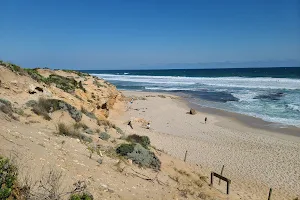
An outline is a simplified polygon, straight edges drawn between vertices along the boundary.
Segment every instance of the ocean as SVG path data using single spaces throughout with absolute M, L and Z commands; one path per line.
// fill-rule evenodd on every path
M 300 67 L 288 67 L 286 68 L 246 68 L 224 69 L 185 69 L 163 70 L 86 70 L 84 71 L 104 79 L 115 85 L 119 89 L 142 91 L 152 91 L 173 93 L 187 98 L 191 103 L 206 107 L 210 107 L 243 114 L 263 119 L 263 120 L 276 123 L 280 125 L 292 125 L 300 127 Z

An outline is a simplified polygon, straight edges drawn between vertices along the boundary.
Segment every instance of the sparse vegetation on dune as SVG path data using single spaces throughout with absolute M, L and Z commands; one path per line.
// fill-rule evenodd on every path
M 58 131 L 57 134 L 59 135 L 68 136 L 73 138 L 77 138 L 85 142 L 90 142 L 88 143 L 92 142 L 92 138 L 89 137 L 80 132 L 78 129 L 75 129 L 66 125 L 63 123 L 59 123 L 57 127 L 58 127 Z
M 49 113 L 59 110 L 61 110 L 68 111 L 71 117 L 77 122 L 79 122 L 80 121 L 82 117 L 82 113 L 79 111 L 73 106 L 61 100 L 55 99 L 50 99 L 40 98 L 36 103 L 32 101 L 26 103 L 27 105 L 32 106 L 32 111 L 38 115 L 40 115 L 44 117 L 44 119 L 49 120 L 51 120 L 51 116 L 50 118 Z
M 101 132 L 99 135 L 99 138 L 106 141 L 110 138 L 110 135 L 109 134 L 105 132 Z
M 94 113 L 88 111 L 83 107 L 81 107 L 81 112 L 87 116 L 92 119 L 97 119 L 97 118 Z
M 49 85 L 51 84 L 55 84 L 57 88 L 59 88 L 69 93 L 74 93 L 75 89 L 80 89 L 86 92 L 86 90 L 83 86 L 82 82 L 80 81 L 78 82 L 73 78 L 66 77 L 55 74 L 51 74 L 47 79 L 38 72 L 38 68 L 30 69 L 24 69 L 19 66 L 11 63 L 3 62 L 3 60 L 0 64 L 11 70 L 11 71 L 20 75 L 27 75 L 38 82 L 42 82 Z M 89 75 L 81 72 L 73 71 L 73 70 L 69 72 L 71 72 L 76 74 L 82 77 L 88 76 Z
M 16 192 L 14 191 L 17 183 L 17 178 L 18 172 L 16 166 L 15 166 L 11 163 L 9 159 L 5 158 L 4 158 L 0 156 L 0 199 L 6 199 L 13 198 L 15 197 L 14 193 Z
M 93 195 L 87 192 L 87 186 L 84 181 L 79 181 L 73 184 L 74 189 L 67 191 L 62 187 L 63 179 L 63 173 L 53 168 L 51 168 L 47 171 L 44 172 L 39 181 L 33 182 L 27 174 L 26 179 L 20 181 L 19 175 L 19 171 L 18 166 L 9 159 L 4 157 L 0 156 L 0 199 L 3 200 L 41 200 L 41 199 L 48 200 L 59 200 L 66 199 L 67 196 L 69 200 L 94 200 Z

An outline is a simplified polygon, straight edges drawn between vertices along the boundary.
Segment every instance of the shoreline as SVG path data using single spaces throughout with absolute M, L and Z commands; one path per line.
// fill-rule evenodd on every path
M 134 134 L 145 135 L 149 137 L 152 145 L 161 150 L 176 158 L 183 159 L 185 151 L 188 151 L 187 162 L 200 166 L 207 176 L 213 171 L 218 172 L 224 164 L 225 168 L 224 175 L 232 180 L 232 194 L 241 197 L 241 199 L 260 200 L 264 198 L 269 188 L 273 188 L 274 192 L 272 199 L 277 200 L 291 199 L 298 195 L 299 197 L 300 185 L 299 178 L 296 174 L 300 174 L 300 161 L 299 157 L 300 147 L 300 138 L 291 134 L 283 134 L 281 132 L 270 129 L 261 129 L 256 126 L 251 127 L 251 123 L 256 123 L 256 119 L 248 125 L 245 125 L 238 120 L 234 119 L 239 115 L 222 116 L 219 111 L 214 110 L 211 114 L 207 112 L 199 112 L 195 115 L 187 114 L 191 108 L 184 98 L 171 94 L 155 92 L 145 92 L 122 90 L 122 93 L 127 97 L 134 97 L 134 103 L 129 105 L 125 112 L 115 119 L 118 124 L 123 126 L 126 134 Z M 133 129 L 128 128 L 124 122 L 129 120 L 133 121 Z M 151 130 L 145 129 L 144 123 L 151 122 Z M 253 120 L 246 115 L 244 120 Z M 208 122 L 204 123 L 204 117 L 208 117 Z M 297 176 L 289 176 L 294 173 Z
M 124 90 L 119 90 L 122 92 L 133 92 L 149 94 L 156 94 L 169 95 L 180 98 L 178 99 L 189 108 L 192 108 L 199 112 L 200 112 L 218 117 L 223 117 L 228 119 L 233 120 L 237 123 L 238 123 L 252 129 L 258 129 L 270 132 L 281 135 L 288 135 L 298 137 L 300 138 L 300 127 L 272 122 L 267 121 L 263 119 L 244 114 L 228 111 L 216 108 L 209 107 L 203 106 L 190 102 L 188 98 L 183 95 L 179 95 L 168 92 L 156 92 L 146 91 Z M 221 123 L 220 125 L 226 127 L 227 127 L 225 123 Z

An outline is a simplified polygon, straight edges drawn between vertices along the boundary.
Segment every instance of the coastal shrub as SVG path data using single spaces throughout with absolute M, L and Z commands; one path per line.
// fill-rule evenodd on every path
M 13 111 L 12 112 L 12 107 L 8 105 L 1 103 L 0 104 L 0 110 L 4 113 L 10 116 L 12 115 Z
M 12 106 L 10 102 L 6 100 L 2 99 L 1 98 L 0 105 L 0 111 L 6 114 L 11 118 L 15 120 L 18 120 L 19 122 L 19 118 L 13 115 L 13 113 L 14 111 Z
M 24 104 L 28 107 L 32 107 L 36 105 L 37 103 L 38 102 L 34 100 L 30 100 L 28 101 Z
M 138 144 L 136 144 L 132 152 L 127 154 L 128 159 L 129 158 L 135 163 L 143 167 L 147 167 L 152 168 L 156 170 L 160 170 L 161 163 L 159 159 L 157 158 L 155 154 L 147 149 L 145 149 L 142 145 Z
M 70 73 L 74 73 L 81 77 L 89 76 L 89 74 L 87 73 L 82 72 L 74 70 L 69 70 L 66 69 L 62 70 L 62 71 Z
M 58 126 L 58 133 L 59 135 L 70 136 L 75 135 L 75 131 L 71 130 L 68 126 L 62 123 L 59 123 Z
M 69 93 L 73 93 L 78 86 L 78 85 L 77 81 L 73 78 L 69 78 L 61 76 L 55 74 L 51 74 L 47 79 L 46 82 L 49 84 L 53 83 L 57 86 L 56 87 L 61 89 Z
M 110 138 L 110 135 L 109 134 L 105 132 L 101 132 L 99 135 L 99 138 L 106 141 Z
M 25 111 L 20 108 L 16 108 L 18 109 L 15 109 L 15 113 L 17 113 L 19 115 L 24 116 L 25 113 L 23 112 Z
M 94 119 L 98 119 L 97 118 L 94 113 L 88 111 L 83 107 L 81 107 L 81 112 L 83 113 L 90 118 Z
M 1 157 L 0 155 L 0 199 L 14 199 L 12 194 L 16 184 L 18 172 L 17 167 L 12 164 L 9 159 Z
M 122 156 L 127 156 L 127 154 L 133 152 L 135 144 L 126 144 L 125 143 L 121 144 L 116 150 L 116 153 Z
M 148 148 L 148 147 L 150 144 L 150 140 L 148 136 L 141 136 L 134 134 L 133 135 L 129 135 L 127 138 L 127 141 L 134 143 L 138 143 L 144 147 L 144 148 Z
M 47 82 L 47 78 L 46 78 L 40 74 L 39 73 L 37 70 L 37 68 L 35 69 L 24 69 L 30 77 L 38 82 L 42 82 L 46 83 Z
M 24 69 L 17 65 L 12 63 L 6 62 L 8 63 L 4 63 L 5 66 L 13 72 L 18 74 L 21 75 L 25 75 L 26 73 L 26 71 Z
M 37 103 L 34 107 L 33 105 L 32 111 L 36 114 L 40 116 L 44 116 L 42 117 L 46 120 L 51 120 L 51 118 L 48 113 L 46 109 L 38 104 Z
M 84 129 L 88 129 L 88 126 L 85 124 L 81 122 L 78 122 L 74 124 L 74 128 L 77 129 L 83 128 Z
M 71 117 L 77 122 L 81 121 L 82 117 L 82 113 L 79 111 L 73 106 L 61 100 L 55 99 L 48 99 L 40 98 L 37 103 L 38 104 L 34 105 L 32 111 L 37 114 L 43 116 L 44 116 L 45 119 L 49 120 L 51 119 L 48 113 L 51 112 L 58 111 L 56 110 L 61 110 L 68 111 Z
M 91 135 L 92 133 L 93 135 L 93 130 L 89 128 L 88 128 L 84 130 L 85 132 L 86 133 Z
M 12 106 L 11 102 L 5 99 L 0 98 L 0 103 L 2 103 L 6 105 L 11 107 Z
M 124 135 L 125 134 L 121 128 L 117 127 L 115 127 L 115 129 L 117 132 L 118 133 L 122 135 Z
M 71 200 L 92 200 L 94 199 L 92 195 L 88 193 L 85 192 L 81 194 L 72 194 L 70 198 L 68 199 Z
M 65 136 L 68 136 L 73 138 L 77 138 L 83 141 L 88 142 L 92 142 L 92 139 L 91 138 L 86 136 L 78 131 L 79 130 L 73 129 L 62 123 L 59 123 L 58 126 L 58 132 L 57 134 Z

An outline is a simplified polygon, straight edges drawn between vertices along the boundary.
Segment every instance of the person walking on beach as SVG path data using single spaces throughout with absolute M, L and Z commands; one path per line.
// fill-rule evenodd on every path
M 207 117 L 205 117 L 205 125 L 207 122 Z
M 128 124 L 133 130 L 132 122 L 130 121 L 129 120 Z

